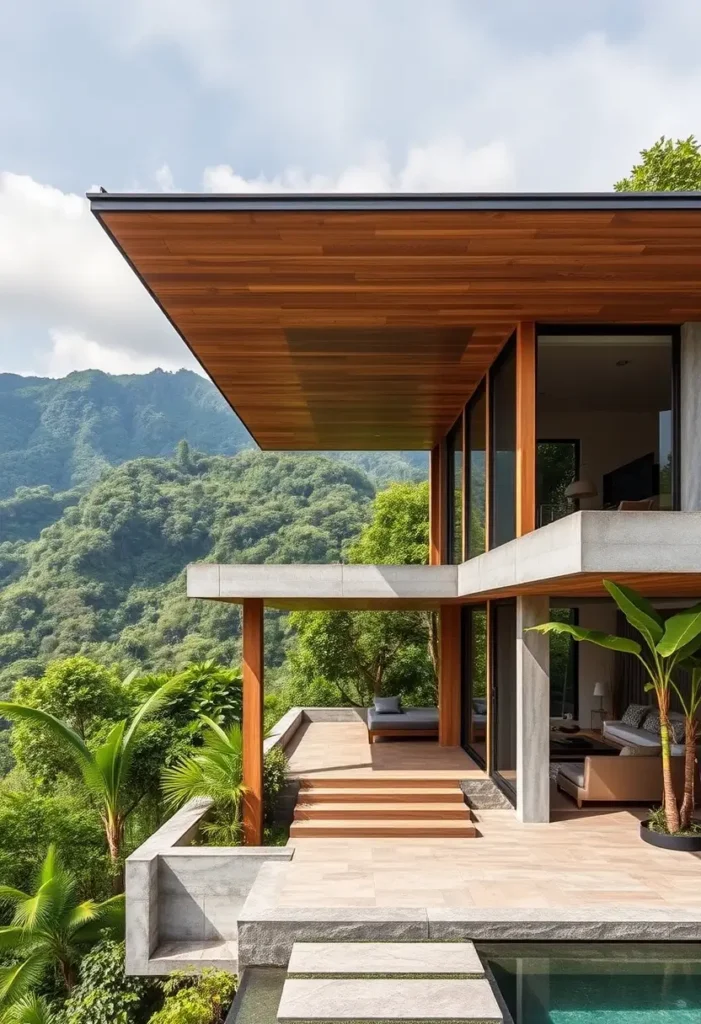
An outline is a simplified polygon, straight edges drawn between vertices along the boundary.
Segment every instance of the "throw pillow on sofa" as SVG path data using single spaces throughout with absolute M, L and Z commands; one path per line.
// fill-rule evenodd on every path
M 621 748 L 618 756 L 649 756 L 656 757 L 660 756 L 660 752 L 659 748 L 652 746 L 638 746 L 630 744 Z
M 651 711 L 650 705 L 644 705 L 630 704 L 626 709 L 621 719 L 622 724 L 638 729 L 642 727 L 644 722 Z
M 659 736 L 660 732 L 660 714 L 658 709 L 650 709 L 642 724 L 643 730 L 656 735 Z
M 379 714 L 401 714 L 400 701 L 399 697 L 376 697 L 374 703 L 375 711 Z

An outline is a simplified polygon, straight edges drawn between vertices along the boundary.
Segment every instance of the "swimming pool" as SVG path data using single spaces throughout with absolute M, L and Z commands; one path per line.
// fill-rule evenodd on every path
M 701 944 L 562 943 L 558 944 L 476 944 L 482 958 L 489 966 L 513 1018 L 514 1024 L 701 1024 Z

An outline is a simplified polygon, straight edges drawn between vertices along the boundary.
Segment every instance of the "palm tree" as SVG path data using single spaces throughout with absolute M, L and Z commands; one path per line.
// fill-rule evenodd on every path
M 22 1010 L 29 1016 L 17 1019 L 32 1021 L 31 1012 L 38 1013 L 46 1011 L 47 1007 L 31 997 L 31 992 L 41 981 L 47 968 L 55 967 L 66 991 L 70 992 L 76 981 L 76 969 L 81 947 L 98 941 L 106 930 L 118 935 L 123 931 L 124 911 L 124 897 L 120 895 L 101 903 L 90 900 L 78 903 L 76 897 L 76 881 L 73 875 L 60 864 L 55 849 L 51 845 L 41 866 L 35 893 L 28 894 L 9 886 L 0 886 L 0 903 L 15 907 L 11 924 L 0 928 L 0 949 L 11 951 L 17 955 L 19 962 L 9 966 L 0 967 L 0 1007 L 7 1013 L 10 1008 L 16 1017 Z
M 173 766 L 164 768 L 162 774 L 162 788 L 168 805 L 174 809 L 194 798 L 210 798 L 213 802 L 213 819 L 203 825 L 203 832 L 219 843 L 234 844 L 241 840 L 241 809 L 243 797 L 247 790 L 242 781 L 243 765 L 243 748 L 241 727 L 237 723 L 225 730 L 206 716 L 200 716 L 207 728 L 204 738 L 204 745 L 195 753 L 180 758 Z
M 678 667 L 692 667 L 694 654 L 701 648 L 701 603 L 664 620 L 646 598 L 629 588 L 604 579 L 603 584 L 629 623 L 643 637 L 648 655 L 643 657 L 643 646 L 636 640 L 587 629 L 564 622 L 549 622 L 530 628 L 542 633 L 566 633 L 578 641 L 587 641 L 610 650 L 631 654 L 641 662 L 648 677 L 647 690 L 654 690 L 659 709 L 665 822 L 669 833 L 679 832 L 683 822 L 674 789 L 671 768 L 669 705 L 671 688 L 681 695 L 672 675 Z M 684 817 L 688 826 L 693 806 L 693 792 L 696 726 L 690 727 L 689 718 L 695 715 L 701 701 L 697 679 L 684 711 L 687 719 L 686 740 L 686 766 L 691 775 L 685 786 Z M 690 737 L 694 747 L 690 752 Z
M 11 720 L 32 722 L 49 730 L 67 749 L 75 759 L 86 787 L 99 806 L 107 843 L 114 870 L 115 891 L 121 891 L 121 862 L 125 820 L 139 802 L 138 798 L 129 803 L 126 791 L 126 785 L 140 728 L 145 719 L 159 710 L 180 683 L 177 677 L 163 684 L 141 705 L 131 719 L 118 722 L 110 731 L 105 741 L 93 751 L 89 749 L 82 737 L 68 725 L 41 709 L 10 702 L 0 701 L 0 714 Z

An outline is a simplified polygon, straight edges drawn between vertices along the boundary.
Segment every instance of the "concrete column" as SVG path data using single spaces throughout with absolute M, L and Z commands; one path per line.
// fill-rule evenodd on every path
M 517 597 L 516 620 L 516 696 L 517 724 L 517 818 L 524 823 L 549 822 L 550 812 L 549 750 L 550 712 L 549 641 L 548 636 L 525 631 L 530 627 L 549 620 L 549 601 L 547 597 Z
M 681 511 L 701 511 L 701 391 L 701 323 L 691 322 L 681 325 L 680 377 L 680 458 Z

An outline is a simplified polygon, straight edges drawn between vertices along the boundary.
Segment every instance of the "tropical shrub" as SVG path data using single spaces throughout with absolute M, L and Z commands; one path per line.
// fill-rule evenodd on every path
M 55 848 L 50 847 L 42 865 L 34 892 L 30 894 L 7 885 L 0 886 L 0 903 L 11 906 L 14 911 L 11 923 L 0 928 L 0 948 L 14 954 L 15 962 L 0 968 L 0 1009 L 4 1010 L 32 992 L 42 981 L 48 969 L 54 969 L 66 993 L 70 994 L 76 983 L 76 974 L 80 953 L 98 941 L 106 933 L 120 934 L 124 929 L 124 899 L 120 895 L 101 903 L 91 900 L 77 902 L 75 877 L 59 863 Z
M 183 974 L 172 974 L 163 986 L 166 997 L 163 1007 L 152 1016 L 149 1024 L 223 1024 L 236 991 L 236 983 L 234 977 L 223 971 L 205 970 L 200 976 L 194 977 Z
M 79 980 L 63 1007 L 59 1017 L 59 1024 L 147 1024 L 151 1014 L 162 1002 L 162 992 L 159 984 L 150 979 L 124 975 L 125 943 L 112 940 L 102 940 L 82 958 L 79 971 Z
M 163 792 L 168 806 L 174 810 L 194 798 L 210 798 L 213 803 L 208 820 L 202 824 L 202 832 L 212 845 L 239 845 L 242 835 L 241 811 L 245 788 L 243 781 L 243 752 L 241 728 L 237 723 L 225 730 L 206 717 L 202 716 L 207 729 L 204 738 L 204 745 L 178 760 L 174 765 L 165 767 L 162 773 Z M 285 782 L 287 763 L 283 752 L 276 749 L 267 754 L 264 760 L 264 801 L 271 809 Z
M 26 891 L 33 883 L 50 844 L 54 845 L 60 857 L 71 864 L 71 870 L 76 880 L 76 891 L 79 898 L 104 898 L 109 894 L 111 875 L 102 829 L 98 815 L 77 795 L 44 795 L 26 786 L 13 791 L 6 787 L 0 793 L 0 878 L 7 884 Z

